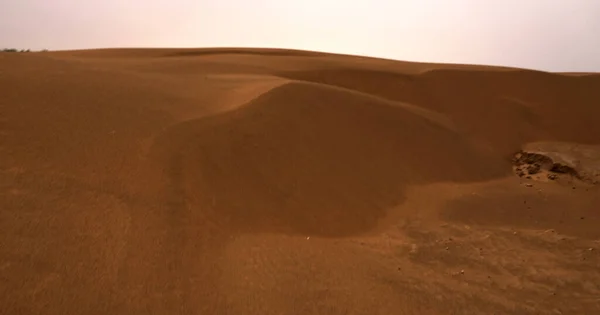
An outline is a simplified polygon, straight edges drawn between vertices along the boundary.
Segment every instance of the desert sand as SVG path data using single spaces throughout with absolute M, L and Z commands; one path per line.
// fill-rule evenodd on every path
M 596 314 L 600 314 L 600 74 L 576 75 L 484 66 L 415 63 L 313 52 L 267 49 L 104 49 L 34 53 L 0 53 L 0 314 Z

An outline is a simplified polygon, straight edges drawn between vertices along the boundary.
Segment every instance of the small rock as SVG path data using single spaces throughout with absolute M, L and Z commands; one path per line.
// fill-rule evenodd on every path
M 461 269 L 460 274 L 464 274 L 465 272 L 466 271 L 462 270 Z
M 527 173 L 530 174 L 537 174 L 540 170 L 540 165 L 538 164 L 532 164 L 534 165 L 529 165 L 527 169 Z
M 445 250 L 449 250 L 449 247 L 445 247 Z
M 593 248 L 589 248 L 588 251 L 593 251 L 595 249 Z
M 552 172 L 566 174 L 575 174 L 577 173 L 572 167 L 558 163 L 554 163 L 550 170 Z
M 548 179 L 552 180 L 556 180 L 557 179 L 557 175 L 553 174 L 549 174 L 547 175 Z
M 530 183 L 526 183 L 525 186 L 528 187 L 532 187 L 534 186 Z

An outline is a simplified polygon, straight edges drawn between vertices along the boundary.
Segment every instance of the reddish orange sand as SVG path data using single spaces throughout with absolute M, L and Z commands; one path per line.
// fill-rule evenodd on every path
M 563 174 L 555 181 L 515 176 L 511 160 L 515 152 L 532 143 L 566 143 L 566 148 L 586 143 L 586 158 L 598 161 L 600 140 L 600 75 L 555 74 L 518 69 L 460 65 L 424 64 L 298 51 L 249 49 L 115 49 L 40 53 L 2 53 L 0 57 L 0 313 L 5 314 L 591 314 L 600 314 L 600 186 Z

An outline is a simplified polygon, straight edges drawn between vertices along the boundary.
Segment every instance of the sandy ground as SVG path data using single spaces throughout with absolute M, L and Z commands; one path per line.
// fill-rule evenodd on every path
M 248 49 L 177 50 L 173 49 L 117 49 L 0 55 L 0 314 L 575 314 L 600 314 L 600 189 L 597 183 L 600 166 L 600 75 L 553 74 L 526 70 L 462 65 L 423 64 L 296 51 Z M 572 162 L 573 169 L 586 169 L 582 176 L 566 173 L 515 174 L 514 153 L 532 148 Z

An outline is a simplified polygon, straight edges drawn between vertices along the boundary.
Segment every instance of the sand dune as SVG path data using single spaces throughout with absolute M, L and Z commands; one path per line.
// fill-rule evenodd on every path
M 482 66 L 414 63 L 303 51 L 222 48 L 218 49 L 113 49 L 0 55 L 0 275 L 0 309 L 3 314 L 571 314 L 600 313 L 600 134 L 600 74 L 576 75 Z M 520 150 L 531 153 L 531 159 L 513 159 Z

